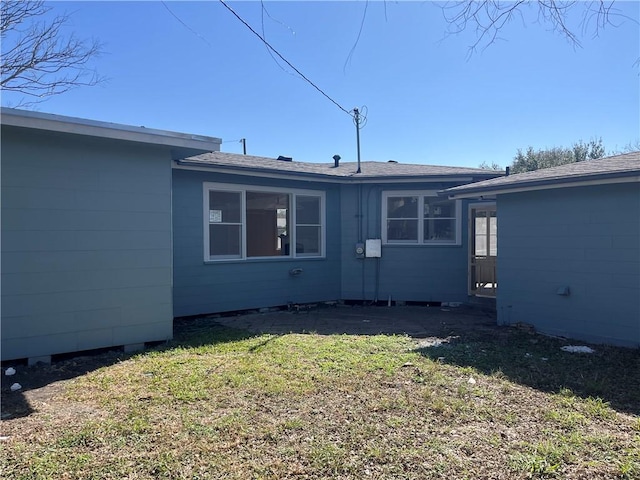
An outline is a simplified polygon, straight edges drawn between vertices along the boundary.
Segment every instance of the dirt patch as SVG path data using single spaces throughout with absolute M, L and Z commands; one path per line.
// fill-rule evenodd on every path
M 10 362 L 2 369 L 1 390 L 1 416 L 3 420 L 19 417 L 27 416 L 36 411 L 47 409 L 50 404 L 61 399 L 67 383 L 80 376 L 103 367 L 111 365 L 126 357 L 124 353 L 117 351 L 109 351 L 94 354 L 75 357 L 54 362 L 50 365 L 38 364 L 32 366 L 20 365 L 15 365 L 16 374 L 9 376 L 4 374 Z M 11 391 L 11 386 L 15 383 L 20 384 L 22 388 L 17 391 Z M 62 401 L 58 409 L 72 409 L 73 405 L 65 405 Z

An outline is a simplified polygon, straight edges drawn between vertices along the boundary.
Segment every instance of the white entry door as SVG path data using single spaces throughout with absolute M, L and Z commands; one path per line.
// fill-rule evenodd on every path
M 469 295 L 495 297 L 497 288 L 496 266 L 497 250 L 497 220 L 495 203 L 470 206 L 469 243 L 470 247 L 469 272 Z

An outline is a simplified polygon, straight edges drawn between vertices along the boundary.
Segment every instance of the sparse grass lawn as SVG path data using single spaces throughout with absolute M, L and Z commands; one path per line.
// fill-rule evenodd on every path
M 178 338 L 173 346 L 132 356 L 73 380 L 49 406 L 29 416 L 3 421 L 2 434 L 10 438 L 1 443 L 0 477 L 7 479 L 279 479 L 283 478 L 490 479 L 554 478 L 581 479 L 640 478 L 640 357 L 638 351 L 610 348 L 591 355 L 561 353 L 558 341 L 512 329 L 504 339 L 473 338 L 438 347 L 422 348 L 411 338 L 399 336 L 248 335 L 242 332 L 217 327 Z

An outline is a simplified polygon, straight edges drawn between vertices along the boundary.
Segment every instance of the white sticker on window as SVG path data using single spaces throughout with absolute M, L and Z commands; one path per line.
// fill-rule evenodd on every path
M 210 210 L 209 221 L 211 223 L 221 223 L 222 221 L 222 211 L 220 210 Z

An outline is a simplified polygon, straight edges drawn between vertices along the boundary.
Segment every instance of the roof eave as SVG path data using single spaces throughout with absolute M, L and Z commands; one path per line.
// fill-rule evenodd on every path
M 219 151 L 221 142 L 221 138 L 187 134 L 177 132 L 145 128 L 113 123 L 103 122 L 44 113 L 27 111 L 2 107 L 0 119 L 2 125 L 71 134 L 165 146 L 179 149 L 181 151 L 196 151 L 200 152 Z
M 631 171 L 627 172 L 613 172 L 572 177 L 559 178 L 525 182 L 515 182 L 510 184 L 493 186 L 492 185 L 484 186 L 454 187 L 443 192 L 453 199 L 474 198 L 500 195 L 510 193 L 561 188 L 568 187 L 574 187 L 606 184 L 640 182 L 640 171 Z
M 319 177 L 328 181 L 341 178 L 349 178 L 347 177 L 340 177 L 322 173 L 308 172 L 293 172 L 267 168 L 258 168 L 243 166 L 216 164 L 205 164 L 198 162 L 192 162 L 182 159 L 176 159 L 175 166 L 193 170 L 208 171 L 218 173 L 226 173 L 244 175 L 249 175 L 280 178 L 285 177 L 300 177 L 307 178 L 312 177 L 316 178 Z
M 477 174 L 466 173 L 450 174 L 376 176 L 359 174 L 354 172 L 350 174 L 340 175 L 318 172 L 302 172 L 290 171 L 268 168 L 259 168 L 243 166 L 219 164 L 204 164 L 200 162 L 193 162 L 183 159 L 177 159 L 175 163 L 176 168 L 244 175 L 249 175 L 274 178 L 287 178 L 294 179 L 298 178 L 311 179 L 324 182 L 345 183 L 410 183 L 430 181 L 441 181 L 470 182 L 477 179 Z

